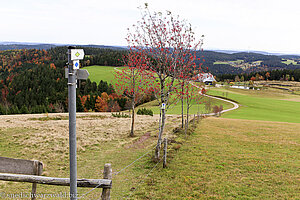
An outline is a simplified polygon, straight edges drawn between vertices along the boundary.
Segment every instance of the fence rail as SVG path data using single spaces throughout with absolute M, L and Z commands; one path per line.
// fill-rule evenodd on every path
M 0 180 L 6 181 L 23 182 L 52 185 L 63 186 L 69 186 L 70 184 L 70 179 L 68 178 L 61 178 L 49 177 L 30 175 L 23 175 L 17 174 L 19 175 L 13 174 L 2 174 L 4 173 L 0 174 Z M 112 181 L 108 179 L 77 179 L 77 187 L 86 187 L 93 188 L 97 186 L 99 187 L 97 188 L 106 188 L 110 189 L 112 186 Z

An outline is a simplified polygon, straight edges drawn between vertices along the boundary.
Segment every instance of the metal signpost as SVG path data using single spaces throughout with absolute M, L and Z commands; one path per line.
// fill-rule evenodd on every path
M 76 145 L 76 87 L 77 79 L 87 79 L 89 75 L 88 71 L 79 69 L 79 60 L 82 60 L 84 57 L 84 53 L 83 49 L 75 49 L 75 47 L 69 46 L 68 49 L 68 69 L 66 69 L 66 75 L 65 75 L 68 79 L 68 99 L 69 121 L 69 146 L 70 168 L 70 200 L 77 200 L 77 172 Z

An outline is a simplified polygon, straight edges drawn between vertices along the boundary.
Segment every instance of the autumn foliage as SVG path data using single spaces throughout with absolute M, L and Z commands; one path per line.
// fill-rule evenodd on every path
M 127 40 L 130 51 L 134 54 L 133 58 L 137 58 L 141 60 L 138 65 L 138 68 L 150 75 L 149 80 L 154 81 L 146 85 L 151 87 L 158 102 L 161 108 L 162 104 L 166 105 L 166 109 L 161 109 L 160 122 L 158 141 L 156 148 L 155 157 L 158 161 L 159 154 L 166 117 L 166 112 L 172 103 L 174 103 L 172 96 L 174 96 L 176 86 L 175 81 L 180 79 L 188 82 L 193 75 L 193 72 L 202 67 L 196 65 L 196 61 L 201 58 L 196 58 L 196 51 L 200 49 L 203 42 L 202 39 L 196 40 L 195 35 L 190 24 L 178 17 L 173 16 L 171 12 L 164 14 L 160 12 L 150 13 L 147 2 L 145 5 L 145 9 L 141 9 L 142 18 L 128 30 Z

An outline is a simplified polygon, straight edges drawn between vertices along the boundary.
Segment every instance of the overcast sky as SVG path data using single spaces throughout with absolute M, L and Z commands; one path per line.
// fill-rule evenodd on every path
M 163 11 L 168 10 L 191 23 L 195 30 L 197 36 L 205 35 L 204 45 L 204 49 L 249 50 L 253 50 L 288 53 L 295 53 L 300 54 L 300 0 L 180 0 L 68 0 L 0 0 L 0 41 L 34 42 L 51 43 L 60 43 L 110 45 L 126 46 L 126 29 L 139 20 L 141 16 L 138 7 L 148 2 L 150 10 L 155 11 Z

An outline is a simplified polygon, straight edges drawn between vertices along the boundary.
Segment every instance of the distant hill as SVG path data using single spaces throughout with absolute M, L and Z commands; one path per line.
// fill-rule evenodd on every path
M 43 50 L 41 49 L 47 50 L 55 47 L 62 46 L 78 46 L 83 47 L 100 48 L 117 50 L 124 50 L 125 48 L 120 46 L 116 46 L 98 45 L 92 45 L 94 44 L 86 45 L 67 44 L 49 44 L 37 43 L 33 43 L 11 42 L 0 42 L 0 49 L 1 51 L 5 50 L 24 49 L 36 49 Z
M 0 44 L 0 49 L 1 51 L 6 50 L 24 49 L 36 49 L 43 50 L 41 49 L 47 50 L 51 48 L 56 47 L 56 45 L 50 44 Z
M 203 60 L 198 63 L 202 62 L 204 72 L 208 71 L 214 74 L 232 74 L 249 73 L 259 71 L 282 69 L 296 69 L 300 68 L 300 55 L 279 55 L 274 53 L 270 53 L 261 51 L 250 51 L 244 52 L 236 50 L 206 50 L 197 52 L 197 57 L 203 57 Z M 35 43 L 13 42 L 0 42 L 0 50 L 27 49 L 32 49 L 47 50 L 52 49 L 56 47 L 65 47 L 70 45 L 85 49 L 87 55 L 93 55 L 98 54 L 94 58 L 89 60 L 95 64 L 104 65 L 111 63 L 118 63 L 115 61 L 112 62 L 112 57 L 114 61 L 115 60 L 122 59 L 121 55 L 124 54 L 124 50 L 127 50 L 127 47 L 119 46 L 95 45 L 91 44 L 87 45 L 65 44 L 51 44 Z M 116 55 L 110 55 L 106 57 L 108 55 L 106 51 L 104 58 L 103 55 L 105 49 L 110 50 L 117 51 L 113 53 L 109 52 Z M 101 62 L 95 62 L 95 59 L 99 61 L 101 60 Z M 123 53 L 115 53 L 119 51 Z M 62 51 L 61 54 L 65 54 Z
M 264 51 L 250 50 L 230 50 L 214 49 L 208 49 L 206 50 L 217 52 L 229 54 L 244 52 L 247 53 L 254 53 L 266 55 L 270 55 L 283 56 L 293 55 L 294 56 L 300 56 L 300 54 L 290 54 L 280 53 L 268 52 Z
M 229 53 L 210 51 L 199 51 L 197 54 L 198 57 L 202 57 L 204 59 L 202 62 L 204 67 L 203 70 L 208 71 L 216 75 L 219 74 L 236 74 L 247 73 L 270 70 L 278 70 L 287 69 L 291 70 L 300 68 L 300 56 L 296 55 L 269 55 L 251 52 L 238 52 L 232 53 L 234 52 Z

